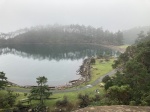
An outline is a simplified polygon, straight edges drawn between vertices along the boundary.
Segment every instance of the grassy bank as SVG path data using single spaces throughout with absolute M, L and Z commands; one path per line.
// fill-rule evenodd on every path
M 91 80 L 88 82 L 89 84 L 96 80 L 98 78 L 111 71 L 112 70 L 112 66 L 111 66 L 113 63 L 114 59 L 110 59 L 109 61 L 102 60 L 104 61 L 102 62 L 101 63 L 99 59 L 96 59 L 96 63 L 92 65 L 91 73 L 92 75 L 91 76 Z
M 80 94 L 86 94 L 90 96 L 90 97 L 94 97 L 96 95 L 94 94 L 98 94 L 94 91 L 97 89 L 99 90 L 99 94 L 103 95 L 104 93 L 104 89 L 99 87 L 100 86 L 94 86 L 94 87 L 86 89 L 86 90 L 72 92 L 60 93 L 53 94 L 50 98 L 50 100 L 48 100 L 45 102 L 48 107 L 49 105 L 52 109 L 53 106 L 55 106 L 55 104 L 58 100 L 62 100 L 64 96 L 67 96 L 68 100 L 74 104 L 75 106 L 78 101 L 78 97 L 77 99 L 79 93 Z
M 126 49 L 129 45 L 125 44 L 126 45 L 117 46 L 120 48 Z

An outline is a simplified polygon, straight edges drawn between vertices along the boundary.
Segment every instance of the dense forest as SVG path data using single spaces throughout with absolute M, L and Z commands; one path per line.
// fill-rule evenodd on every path
M 0 38 L 1 36 L 0 43 L 15 44 L 36 44 L 55 43 L 61 44 L 72 43 L 92 43 L 110 45 L 122 45 L 123 43 L 123 33 L 120 31 L 114 33 L 107 30 L 105 31 L 101 28 L 95 28 L 91 26 L 77 25 L 64 25 L 66 26 L 58 25 L 51 25 L 47 26 L 40 26 L 34 27 L 27 29 L 27 28 L 19 30 L 16 33 L 18 34 L 12 33 L 7 33 L 9 34 L 1 33 Z
M 137 44 L 130 46 L 126 49 L 126 52 L 120 55 L 118 59 L 118 60 L 115 61 L 115 64 L 113 64 L 113 67 L 117 69 L 118 72 L 117 72 L 115 76 L 111 78 L 107 77 L 106 76 L 104 82 L 106 82 L 105 87 L 105 88 L 107 91 L 108 98 L 110 98 L 113 105 L 114 104 L 124 104 L 129 105 L 127 104 L 134 105 L 150 105 L 150 61 L 150 33 L 148 33 L 148 35 L 144 37 L 144 38 L 137 42 Z

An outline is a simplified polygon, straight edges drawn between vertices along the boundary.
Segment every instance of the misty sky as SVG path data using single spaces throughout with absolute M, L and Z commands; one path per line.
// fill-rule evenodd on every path
M 126 29 L 138 26 L 146 26 L 150 25 L 150 0 L 0 0 L 0 32 L 5 32 L 14 31 L 20 28 L 35 26 L 40 25 L 45 25 L 50 24 L 52 25 L 57 23 L 63 25 L 67 24 L 71 24 L 90 25 L 96 27 L 101 27 L 105 30 L 107 29 L 111 31 L 115 31 L 119 30 Z

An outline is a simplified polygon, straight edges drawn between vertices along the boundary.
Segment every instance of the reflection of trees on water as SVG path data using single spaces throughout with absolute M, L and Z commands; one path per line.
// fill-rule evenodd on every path
M 73 45 L 67 44 L 50 45 L 46 44 L 25 44 L 23 45 L 13 45 L 1 46 L 0 49 L 0 55 L 4 54 L 8 54 L 8 53 L 21 56 L 21 57 L 25 57 L 35 59 L 42 60 L 44 59 L 51 60 L 53 59 L 58 61 L 62 59 L 69 59 L 74 60 L 83 58 L 88 57 L 99 55 L 103 55 L 105 53 L 110 54 L 113 52 L 109 49 L 97 46 L 90 45 L 72 44 Z

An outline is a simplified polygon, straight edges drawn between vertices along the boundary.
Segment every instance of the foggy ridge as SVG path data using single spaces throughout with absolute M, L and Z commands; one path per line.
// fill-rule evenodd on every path
M 6 33 L 1 33 L 0 38 L 1 38 L 0 42 L 2 43 L 11 44 L 36 44 L 55 43 L 90 43 L 103 44 L 108 45 L 106 44 L 117 45 L 122 45 L 123 43 L 123 33 L 120 31 L 114 33 L 107 30 L 104 31 L 101 27 L 99 28 L 95 28 L 91 26 L 77 25 L 49 25 L 47 26 L 39 26 L 28 28 L 17 30 L 16 32 Z

